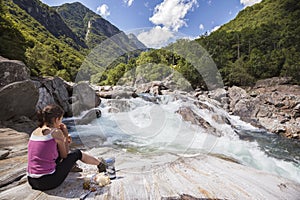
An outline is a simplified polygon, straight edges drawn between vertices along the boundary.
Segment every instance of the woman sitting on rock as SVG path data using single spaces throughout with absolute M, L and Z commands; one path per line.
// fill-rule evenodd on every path
M 97 166 L 100 173 L 106 170 L 106 166 L 105 161 L 101 158 L 100 160 L 85 153 L 79 150 L 69 153 L 69 144 L 71 141 L 66 127 L 62 122 L 64 112 L 62 108 L 56 105 L 48 105 L 38 113 L 39 127 L 32 132 L 28 145 L 28 169 L 27 167 L 28 181 L 33 189 L 44 191 L 55 188 L 63 182 L 78 159 L 85 163 Z

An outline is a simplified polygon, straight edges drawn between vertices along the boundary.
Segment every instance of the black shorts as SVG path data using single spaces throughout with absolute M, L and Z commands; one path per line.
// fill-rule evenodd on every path
M 67 158 L 63 159 L 60 163 L 57 159 L 56 165 L 56 169 L 54 173 L 53 174 L 45 175 L 39 178 L 33 178 L 28 176 L 28 181 L 29 183 L 32 187 L 32 189 L 41 190 L 41 191 L 53 189 L 59 186 L 65 179 L 76 162 L 76 161 L 81 160 L 82 156 L 82 152 L 78 149 L 68 154 Z

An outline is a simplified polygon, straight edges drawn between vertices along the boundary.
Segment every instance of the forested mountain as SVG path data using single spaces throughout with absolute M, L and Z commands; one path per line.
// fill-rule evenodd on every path
M 32 76 L 48 75 L 53 76 L 57 75 L 69 81 L 74 80 L 81 65 L 85 58 L 94 47 L 113 35 L 119 34 L 117 44 L 136 48 L 136 39 L 132 40 L 125 34 L 116 27 L 101 17 L 79 3 L 65 4 L 58 7 L 50 7 L 37 0 L 0 0 L 1 7 L 0 18 L 0 55 L 12 59 L 16 59 L 24 61 L 31 70 Z
M 15 1 L 18 3 L 23 3 L 21 7 L 12 0 L 1 0 L 1 8 L 3 11 L 0 15 L 1 22 L 0 43 L 1 41 L 0 55 L 12 59 L 16 59 L 24 61 L 31 70 L 31 74 L 35 76 L 42 75 L 48 75 L 52 76 L 57 75 L 67 80 L 71 80 L 76 76 L 77 70 L 81 64 L 84 57 L 84 48 L 77 44 L 75 38 L 79 39 L 75 34 L 70 32 L 71 31 L 59 16 L 54 10 L 38 1 L 33 0 L 21 1 Z M 55 35 L 50 32 L 54 32 L 54 30 L 50 28 L 55 23 L 62 28 L 61 32 Z M 28 6 L 25 10 L 21 8 L 26 5 L 35 5 L 34 7 Z M 58 18 L 59 20 L 51 21 Z M 51 30 L 46 29 L 47 26 Z M 41 15 L 36 15 L 37 12 Z M 71 35 L 76 38 L 70 37 Z
M 74 3 L 67 3 L 57 7 L 53 7 L 56 11 L 62 18 L 67 25 L 71 28 L 73 32 L 77 34 L 80 38 L 80 39 L 85 41 L 87 45 L 91 48 L 98 44 L 109 37 L 122 32 L 120 30 L 109 22 L 87 8 L 78 2 Z
M 74 47 L 80 48 L 79 47 L 79 46 L 85 48 L 86 48 L 84 41 L 79 38 L 68 26 L 62 19 L 60 15 L 52 8 L 47 6 L 48 5 L 43 4 L 39 1 L 31 0 L 13 0 L 13 3 L 20 7 L 22 10 L 26 11 L 29 15 L 40 23 L 48 31 L 54 36 L 57 38 L 64 37 L 72 39 L 74 42 Z
M 292 76 L 295 83 L 300 83 L 300 20 L 300 0 L 263 0 L 261 3 L 248 7 L 240 12 L 235 19 L 224 25 L 219 29 L 208 36 L 203 36 L 197 40 L 211 55 L 221 72 L 224 80 L 227 85 L 252 85 L 256 80 L 266 78 L 277 76 Z
M 257 80 L 277 76 L 289 76 L 293 78 L 292 81 L 298 85 L 300 82 L 300 0 L 263 0 L 262 2 L 246 8 L 239 13 L 235 19 L 224 25 L 218 30 L 210 34 L 203 35 L 194 41 L 201 45 L 206 50 L 213 60 L 221 73 L 224 85 L 252 86 Z M 192 64 L 185 59 L 169 51 L 174 46 L 179 48 L 187 43 L 183 41 L 178 41 L 168 47 L 157 50 L 151 50 L 143 53 L 137 58 L 133 58 L 128 62 L 119 64 L 108 72 L 107 79 L 102 83 L 111 84 L 116 84 L 123 76 L 127 71 L 135 69 L 136 73 L 149 62 L 147 71 L 144 75 L 143 79 L 149 81 L 162 78 L 162 66 L 166 66 L 169 70 L 165 69 L 165 74 L 170 75 L 170 69 L 177 71 L 190 83 L 193 88 L 201 87 L 207 89 L 206 85 L 203 80 L 203 74 L 200 75 Z M 205 66 L 205 60 L 193 57 L 204 70 Z M 190 51 L 194 48 L 191 46 Z

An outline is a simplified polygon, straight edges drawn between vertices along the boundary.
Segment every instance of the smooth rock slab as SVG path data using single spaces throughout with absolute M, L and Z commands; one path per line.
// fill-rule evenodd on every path
M 287 179 L 253 169 L 239 164 L 215 157 L 207 155 L 199 155 L 191 157 L 181 157 L 177 155 L 168 153 L 157 155 L 145 155 L 137 153 L 131 153 L 105 148 L 93 149 L 89 152 L 98 157 L 103 156 L 106 158 L 112 156 L 116 156 L 117 179 L 113 180 L 111 184 L 103 188 L 98 188 L 96 192 L 91 193 L 86 199 L 167 199 L 170 197 L 179 199 L 182 194 L 187 194 L 197 198 L 218 199 L 283 199 L 294 200 L 299 199 L 300 191 L 300 184 Z M 71 173 L 62 185 L 56 189 L 44 192 L 37 191 L 30 189 L 28 183 L 20 185 L 0 193 L 0 199 L 21 199 L 25 197 L 28 199 L 77 199 L 86 191 L 82 189 L 83 178 L 96 172 L 96 167 L 85 165 L 79 163 L 84 169 L 84 173 Z

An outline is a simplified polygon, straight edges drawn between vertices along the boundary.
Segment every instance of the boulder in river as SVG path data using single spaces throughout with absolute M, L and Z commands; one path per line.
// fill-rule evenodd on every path
M 72 102 L 72 108 L 73 114 L 74 116 L 79 115 L 82 111 L 91 109 L 99 106 L 101 102 L 101 100 L 99 96 L 96 92 L 89 84 L 85 82 L 80 82 L 82 83 L 75 84 L 73 87 L 73 92 L 74 102 Z
M 180 107 L 178 111 L 175 112 L 181 115 L 183 120 L 186 121 L 188 121 L 203 128 L 211 134 L 218 136 L 221 136 L 221 134 L 208 122 L 203 118 L 195 113 L 190 107 Z
M 68 126 L 81 125 L 86 125 L 90 123 L 94 120 L 101 117 L 101 110 L 97 108 L 95 108 L 86 112 L 81 118 L 70 119 L 66 119 L 62 122 L 64 123 Z

